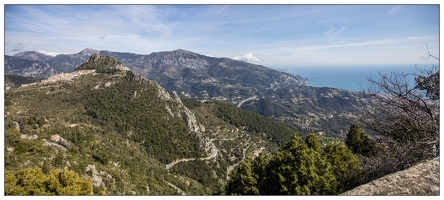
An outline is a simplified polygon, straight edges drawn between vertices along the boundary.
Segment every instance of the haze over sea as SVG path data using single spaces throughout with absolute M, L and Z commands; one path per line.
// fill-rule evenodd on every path
M 320 66 L 302 67 L 280 70 L 291 74 L 298 75 L 308 79 L 309 86 L 324 87 L 329 87 L 342 89 L 359 92 L 371 86 L 371 85 L 367 78 L 372 77 L 375 81 L 380 79 L 379 73 L 389 75 L 393 72 L 413 73 L 417 72 L 417 68 L 424 69 L 431 69 L 433 64 L 427 65 L 419 65 L 415 66 L 415 64 L 408 65 L 407 63 L 402 65 L 390 65 L 368 66 L 345 67 L 341 66 Z M 410 74 L 407 78 L 412 86 L 414 82 L 414 76 Z

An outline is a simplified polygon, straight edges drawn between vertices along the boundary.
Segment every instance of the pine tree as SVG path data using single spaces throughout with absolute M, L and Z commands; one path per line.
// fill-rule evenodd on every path
M 356 124 L 352 124 L 346 138 L 346 144 L 353 152 L 354 153 L 364 154 L 364 155 L 369 153 L 373 148 L 372 149 L 372 144 L 369 137 L 368 136 L 360 126 Z
M 339 184 L 336 192 L 341 193 L 350 189 L 351 189 L 359 184 L 358 175 L 358 171 L 360 168 L 360 162 L 358 158 L 353 154 L 351 150 L 346 147 L 342 142 L 338 141 L 332 141 L 327 144 L 323 150 L 323 153 L 327 160 L 332 166 L 332 170 Z
M 321 149 L 320 148 L 321 146 L 319 138 L 313 133 L 315 132 L 311 132 L 307 137 L 305 141 L 305 142 L 309 148 L 310 148 L 318 152 L 320 152 Z
M 256 175 L 257 183 L 258 181 L 257 188 L 259 189 L 260 193 L 267 193 L 266 191 L 269 186 L 267 182 L 269 174 L 269 170 L 270 171 L 268 167 L 269 163 L 271 157 L 268 154 L 264 153 L 260 153 L 259 156 L 254 159 L 252 165 L 254 174 Z
M 5 195 L 93 195 L 93 189 L 91 181 L 87 179 L 81 179 L 79 175 L 73 171 L 69 170 L 66 166 L 61 172 L 58 169 L 50 171 L 47 175 L 43 173 L 41 168 L 30 168 L 14 171 L 5 170 Z
M 325 158 L 321 154 L 321 153 L 310 148 L 305 144 L 300 144 L 299 141 L 300 138 L 295 135 L 293 135 L 292 139 L 284 145 L 282 149 L 277 152 L 271 160 L 269 165 L 270 171 L 270 175 L 268 183 L 270 187 L 269 194 L 301 195 L 320 195 L 335 194 L 336 192 L 337 182 L 329 164 Z
M 246 158 L 241 164 L 232 171 L 230 175 L 230 179 L 227 184 L 226 190 L 226 194 L 233 195 L 258 195 L 259 191 L 257 187 L 257 180 L 255 175 L 252 169 L 252 163 L 251 158 Z

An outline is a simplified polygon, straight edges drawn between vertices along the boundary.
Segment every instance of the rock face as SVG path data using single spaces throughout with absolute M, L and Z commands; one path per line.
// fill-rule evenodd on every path
M 27 84 L 21 84 L 21 87 L 24 87 L 37 84 L 48 84 L 53 83 L 59 81 L 66 83 L 67 83 L 72 79 L 81 75 L 86 74 L 94 74 L 96 70 L 79 70 L 71 73 L 65 73 L 57 74 L 48 78 L 48 79 L 41 80 L 40 82 L 34 82 Z
M 75 71 L 82 70 L 96 70 L 96 72 L 101 73 L 107 73 L 121 71 L 127 71 L 130 69 L 126 67 L 115 58 L 110 56 L 104 56 L 102 55 L 98 52 L 97 52 L 89 58 L 88 57 L 87 61 L 75 69 Z
M 176 92 L 169 93 L 163 88 L 159 85 L 158 86 L 158 94 L 159 98 L 161 98 L 167 101 L 171 101 L 175 102 L 178 106 L 179 107 L 175 109 L 175 113 L 174 114 L 170 107 L 166 106 L 165 108 L 168 113 L 173 117 L 175 116 L 183 118 L 182 117 L 182 115 L 184 115 L 184 119 L 186 119 L 187 125 L 191 132 L 195 133 L 195 137 L 199 142 L 199 146 L 205 150 L 205 152 L 210 153 L 212 145 L 210 142 L 209 138 L 205 136 L 202 132 L 205 132 L 205 129 L 203 125 L 198 123 L 195 116 L 182 102 L 179 96 Z
M 405 170 L 394 173 L 360 186 L 344 193 L 341 195 L 439 195 L 439 157 L 425 162 L 424 162 Z

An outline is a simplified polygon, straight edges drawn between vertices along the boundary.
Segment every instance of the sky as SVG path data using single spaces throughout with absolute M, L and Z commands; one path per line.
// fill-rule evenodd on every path
M 226 4 L 218 5 L 92 5 L 20 5 L 4 4 L 4 54 L 11 55 L 25 51 L 37 51 L 52 55 L 77 53 L 86 48 L 142 54 L 183 49 L 208 56 L 238 59 L 274 68 L 287 68 L 317 66 L 346 66 L 400 64 L 424 64 L 437 63 L 436 59 L 421 59 L 428 56 L 426 43 L 431 54 L 439 56 L 439 5 L 368 5 L 343 4 L 335 5 L 230 5 Z

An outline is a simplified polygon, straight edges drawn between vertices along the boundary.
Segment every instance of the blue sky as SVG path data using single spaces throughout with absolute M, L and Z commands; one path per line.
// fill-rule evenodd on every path
M 437 60 L 425 60 L 420 57 L 426 55 L 426 42 L 432 54 L 439 55 L 439 5 L 221 5 L 4 5 L 4 49 L 6 56 L 25 51 L 37 51 L 49 54 L 76 53 L 86 48 L 143 54 L 148 54 L 153 52 L 183 49 L 209 56 L 240 59 L 269 67 L 282 68 L 313 66 L 345 66 L 399 64 L 424 64 L 437 63 Z

